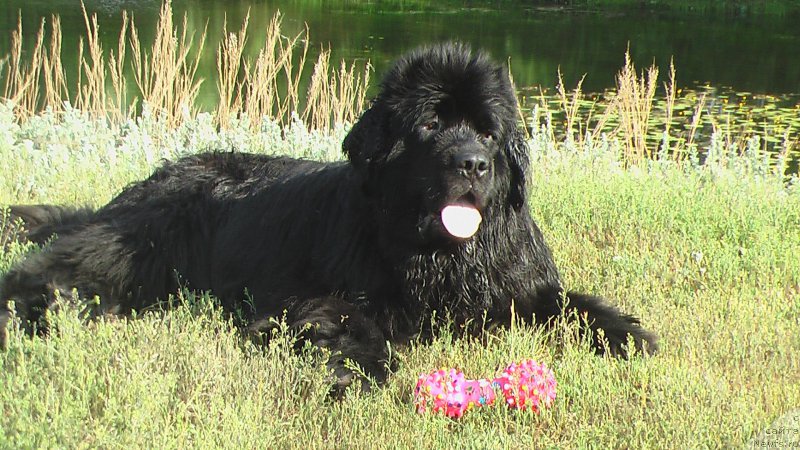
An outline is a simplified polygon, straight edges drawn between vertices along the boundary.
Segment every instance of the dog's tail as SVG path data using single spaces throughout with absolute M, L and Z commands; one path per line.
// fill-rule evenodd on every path
M 56 205 L 43 205 L 14 205 L 7 208 L 8 213 L 3 215 L 5 224 L 0 231 L 2 242 L 8 242 L 13 239 L 41 244 L 46 242 L 52 235 L 67 232 L 86 222 L 94 212 L 91 208 L 84 207 L 79 208 Z

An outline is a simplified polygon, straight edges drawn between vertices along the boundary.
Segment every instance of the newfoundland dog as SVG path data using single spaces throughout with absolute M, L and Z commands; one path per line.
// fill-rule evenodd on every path
M 281 316 L 307 340 L 332 352 L 328 364 L 342 388 L 354 378 L 344 361 L 349 358 L 380 382 L 387 375 L 387 346 L 430 335 L 438 326 L 449 326 L 458 333 L 478 334 L 488 326 L 508 325 L 514 316 L 543 324 L 564 313 L 580 319 L 583 329 L 591 332 L 598 351 L 627 357 L 629 336 L 637 349 L 648 353 L 656 349 L 656 337 L 641 327 L 638 320 L 597 297 L 565 291 L 545 239 L 532 219 L 527 201 L 529 154 L 519 126 L 516 96 L 505 68 L 461 44 L 450 43 L 419 49 L 400 59 L 386 75 L 376 97 L 343 141 L 344 162 L 328 163 L 234 152 L 201 154 L 166 163 L 145 180 L 131 185 L 97 212 L 42 205 L 11 207 L 12 214 L 27 222 L 29 240 L 40 242 L 56 236 L 49 244 L 12 268 L 0 283 L 0 300 L 15 300 L 15 311 L 28 328 L 44 329 L 43 314 L 59 294 L 101 299 L 92 308 L 92 314 L 123 314 L 159 303 L 182 287 L 211 292 L 228 312 L 237 312 L 253 330 L 263 330 Z M 0 312 L 4 332 L 11 313 L 5 306 Z

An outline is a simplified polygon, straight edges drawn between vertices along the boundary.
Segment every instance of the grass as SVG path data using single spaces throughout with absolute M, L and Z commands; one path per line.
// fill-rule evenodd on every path
M 367 396 L 353 393 L 340 403 L 326 400 L 325 374 L 311 357 L 291 354 L 291 336 L 283 336 L 265 349 L 246 343 L 208 299 L 185 296 L 180 307 L 166 314 L 151 312 L 134 319 L 107 319 L 84 326 L 76 310 L 65 307 L 52 317 L 58 331 L 48 339 L 29 339 L 14 333 L 8 350 L 0 354 L 0 410 L 0 448 L 129 448 L 271 448 L 302 447 L 473 448 L 544 447 L 575 448 L 738 448 L 800 402 L 800 340 L 796 332 L 800 310 L 800 192 L 795 184 L 789 186 L 758 153 L 709 159 L 705 164 L 659 160 L 626 166 L 620 160 L 622 142 L 588 140 L 581 149 L 542 130 L 531 135 L 534 160 L 530 207 L 548 238 L 569 288 L 607 294 L 661 335 L 663 351 L 656 357 L 625 362 L 596 357 L 566 329 L 550 335 L 524 326 L 493 334 L 485 343 L 442 336 L 431 344 L 395 350 L 401 367 L 386 386 Z M 171 158 L 228 143 L 234 148 L 302 154 L 321 159 L 334 159 L 344 128 L 314 135 L 304 127 L 254 133 L 246 126 L 217 131 L 210 118 L 184 122 L 176 131 L 156 116 L 146 116 L 122 132 L 79 111 L 68 112 L 64 121 L 45 115 L 18 124 L 8 107 L 0 117 L 0 164 L 4 173 L 1 203 L 34 201 L 100 204 L 159 162 L 143 153 Z M 458 421 L 414 414 L 409 397 L 418 374 L 443 366 L 457 366 L 473 376 L 488 375 L 508 361 L 531 357 L 553 366 L 560 385 L 555 408 L 541 415 L 509 412 L 499 408 L 472 413 Z M 0 271 L 26 251 L 11 243 L 0 257 Z
M 654 107 L 658 73 L 638 72 L 629 59 L 607 104 L 586 99 L 580 88 L 559 90 L 557 110 L 538 102 L 527 116 L 533 160 L 530 208 L 548 239 L 569 288 L 608 295 L 662 337 L 662 352 L 653 358 L 620 361 L 596 357 L 566 324 L 549 333 L 521 326 L 492 334 L 483 342 L 444 335 L 429 344 L 393 350 L 400 368 L 385 386 L 366 396 L 352 392 L 341 402 L 328 401 L 326 375 L 315 355 L 292 353 L 292 336 L 279 332 L 267 347 L 256 347 L 241 336 L 208 296 L 176 293 L 178 306 L 169 312 L 150 311 L 133 318 L 107 318 L 85 325 L 77 309 L 67 305 L 51 315 L 55 331 L 48 339 L 28 339 L 12 328 L 9 348 L 0 353 L 0 448 L 552 448 L 740 448 L 781 416 L 800 406 L 800 258 L 800 183 L 785 176 L 785 163 L 794 142 L 785 139 L 781 152 L 768 151 L 762 132 L 732 133 L 720 127 L 702 142 L 676 129 L 671 118 L 681 108 L 674 81 L 666 81 L 664 108 Z M 132 21 L 119 48 L 106 54 L 87 38 L 81 97 L 66 97 L 57 69 L 57 39 L 39 50 L 33 66 L 12 53 L 5 72 L 6 100 L 0 109 L 0 205 L 31 202 L 103 205 L 128 183 L 146 176 L 162 160 L 214 149 L 286 154 L 324 160 L 340 159 L 340 143 L 355 116 L 336 105 L 358 104 L 368 81 L 350 66 L 319 59 L 310 101 L 298 89 L 306 43 L 302 37 L 286 38 L 274 30 L 256 60 L 245 59 L 246 24 L 220 47 L 218 87 L 228 95 L 213 112 L 187 106 L 196 82 L 190 75 L 201 44 L 172 23 L 163 23 L 162 42 L 145 51 L 135 43 Z M 554 369 L 560 387 L 554 408 L 538 416 L 495 408 L 473 412 L 458 420 L 415 414 L 410 400 L 417 375 L 444 366 L 456 366 L 471 376 L 488 376 L 511 360 L 536 357 Z M 32 249 L 13 240 L 13 225 L 0 219 L 0 275 Z M 142 68 L 132 84 L 121 85 L 127 59 Z M 707 110 L 697 102 L 691 121 L 700 129 Z M 122 99 L 133 88 L 140 106 L 124 110 Z

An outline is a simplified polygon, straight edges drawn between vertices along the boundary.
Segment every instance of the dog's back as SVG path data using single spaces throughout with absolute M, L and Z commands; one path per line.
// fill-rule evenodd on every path
M 173 162 L 166 162 L 145 180 L 131 184 L 109 203 L 98 210 L 50 205 L 18 205 L 9 207 L 12 220 L 21 220 L 23 229 L 18 238 L 41 244 L 53 240 L 44 250 L 33 254 L 17 264 L 0 280 L 0 329 L 8 318 L 4 301 L 15 299 L 18 316 L 34 322 L 51 301 L 55 289 L 65 296 L 76 286 L 80 295 L 90 298 L 97 294 L 104 302 L 96 312 L 128 312 L 131 308 L 140 309 L 178 290 L 178 275 L 194 282 L 192 288 L 210 289 L 212 252 L 211 243 L 220 226 L 226 222 L 228 209 L 239 200 L 260 191 L 268 190 L 274 183 L 314 169 L 324 163 L 281 157 L 228 152 L 214 152 L 185 157 Z
M 292 158 L 229 152 L 212 152 L 186 157 L 174 162 L 166 162 L 147 179 L 130 185 L 107 205 L 97 211 L 92 208 L 45 204 L 24 204 L 8 206 L 7 223 L 22 226 L 18 229 L 14 227 L 16 239 L 42 245 L 55 235 L 67 235 L 91 221 L 137 204 L 158 194 L 172 193 L 171 200 L 180 200 L 180 196 L 190 192 L 206 192 L 219 199 L 240 197 L 248 194 L 249 190 L 256 182 L 263 187 L 303 169 L 320 163 Z M 7 236 L 3 243 L 12 238 Z

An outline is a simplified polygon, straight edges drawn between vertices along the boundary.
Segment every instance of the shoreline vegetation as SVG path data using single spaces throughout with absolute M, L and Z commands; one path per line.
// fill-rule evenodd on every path
M 782 14 L 797 13 L 800 7 L 797 1 L 793 0 L 538 0 L 533 0 L 533 4 L 550 6 L 555 5 L 563 5 L 568 7 L 601 8 L 609 9 L 616 8 L 633 8 L 657 10 L 667 10 L 685 12 L 710 13 L 712 12 L 744 15 L 751 14 Z
M 330 448 L 344 445 L 359 448 L 741 448 L 756 438 L 773 439 L 788 428 L 774 422 L 800 406 L 800 184 L 790 167 L 797 152 L 797 131 L 791 124 L 777 129 L 775 117 L 760 125 L 733 124 L 698 97 L 685 107 L 672 71 L 663 81 L 653 67 L 641 71 L 626 57 L 613 92 L 597 100 L 562 84 L 549 99 L 522 98 L 532 156 L 530 208 L 546 236 L 570 289 L 605 293 L 659 334 L 663 351 L 654 357 L 619 361 L 595 356 L 569 325 L 559 324 L 551 331 L 521 326 L 494 332 L 483 341 L 440 336 L 431 343 L 416 343 L 392 353 L 400 368 L 386 385 L 367 395 L 351 391 L 341 403 L 327 400 L 326 372 L 313 362 L 321 355 L 295 352 L 291 334 L 281 329 L 266 347 L 247 342 L 207 295 L 177 292 L 173 311 L 143 311 L 134 319 L 107 317 L 85 325 L 79 308 L 70 304 L 51 313 L 52 333 L 46 338 L 29 339 L 14 324 L 7 349 L 0 352 L 0 448 Z M 281 35 L 279 16 L 265 39 L 261 56 L 249 61 L 240 50 L 249 39 L 241 26 L 225 33 L 219 48 L 209 48 L 173 19 L 166 4 L 154 45 L 137 44 L 131 19 L 115 49 L 98 48 L 95 22 L 89 16 L 80 74 L 65 74 L 59 61 L 59 29 L 55 18 L 44 24 L 38 49 L 17 49 L 0 68 L 0 203 L 58 203 L 100 206 L 130 182 L 147 176 L 162 160 L 210 150 L 267 152 L 324 160 L 341 159 L 341 140 L 364 106 L 370 71 L 367 65 L 306 60 L 306 37 Z M 409 400 L 418 375 L 445 365 L 475 376 L 527 357 L 546 362 L 560 383 L 554 407 L 537 416 L 498 408 L 482 410 L 458 420 L 416 414 Z M 193 106 L 198 84 L 193 69 L 199 51 L 218 52 L 220 104 L 209 111 Z M 15 225 L 0 217 L 0 274 L 33 248 L 13 240 Z M 796 442 L 796 434 L 783 435 L 783 442 Z
M 323 49 L 312 67 L 306 90 L 301 94 L 301 81 L 309 65 L 307 32 L 288 37 L 281 34 L 281 15 L 276 13 L 265 32 L 255 58 L 246 58 L 244 51 L 250 40 L 247 17 L 236 31 L 224 25 L 216 48 L 206 48 L 207 29 L 195 31 L 188 29 L 186 18 L 176 23 L 173 19 L 171 0 L 163 3 L 153 42 L 147 49 L 141 43 L 135 20 L 124 11 L 117 48 L 105 49 L 100 43 L 97 17 L 83 10 L 86 33 L 79 41 L 77 73 L 67 74 L 62 63 L 62 40 L 61 21 L 57 15 L 41 20 L 34 48 L 23 48 L 22 19 L 11 34 L 11 52 L 0 63 L 0 98 L 12 102 L 18 121 L 44 111 L 60 114 L 71 107 L 117 123 L 141 114 L 144 107 L 162 116 L 172 124 L 198 114 L 198 94 L 201 83 L 209 82 L 198 77 L 196 71 L 202 52 L 214 52 L 216 59 L 215 83 L 217 98 L 214 118 L 223 128 L 233 120 L 248 120 L 256 128 L 262 117 L 272 117 L 285 126 L 295 113 L 313 129 L 326 131 L 334 123 L 352 123 L 363 109 L 370 72 L 370 64 L 342 63 L 338 68 L 331 67 L 330 52 Z
M 158 115 L 172 125 L 207 112 L 218 127 L 224 129 L 243 121 L 256 131 L 265 117 L 271 117 L 285 128 L 296 116 L 312 130 L 327 132 L 339 124 L 353 123 L 366 105 L 371 72 L 370 62 L 331 62 L 329 50 L 322 49 L 316 61 L 309 60 L 309 29 L 294 36 L 282 35 L 280 12 L 273 17 L 262 39 L 254 40 L 247 16 L 239 27 L 230 30 L 226 22 L 221 30 L 189 30 L 185 21 L 174 20 L 169 0 L 163 4 L 152 44 L 142 44 L 134 19 L 124 12 L 116 48 L 104 48 L 100 43 L 97 18 L 84 12 L 85 34 L 79 41 L 76 73 L 67 73 L 62 56 L 62 31 L 58 15 L 41 20 L 32 49 L 23 47 L 22 19 L 11 35 L 11 53 L 0 61 L 0 98 L 12 105 L 17 123 L 43 112 L 58 116 L 73 108 L 118 125 L 147 113 Z M 743 94 L 717 92 L 714 88 L 694 89 L 677 86 L 674 63 L 664 78 L 655 64 L 640 71 L 626 52 L 614 88 L 601 93 L 583 93 L 580 80 L 575 87 L 565 86 L 561 76 L 554 90 L 524 86 L 519 92 L 527 129 L 551 126 L 553 138 L 581 144 L 604 136 L 621 141 L 624 162 L 634 164 L 658 155 L 678 160 L 702 158 L 703 148 L 722 140 L 727 150 L 737 155 L 756 149 L 772 161 L 773 170 L 785 174 L 797 172 L 798 146 L 800 142 L 800 103 L 785 105 L 778 98 L 763 96 L 754 103 Z M 216 62 L 214 81 L 203 79 L 196 72 L 202 53 L 213 52 Z M 215 102 L 211 108 L 199 105 L 200 85 L 214 82 Z M 217 47 L 206 45 L 212 35 Z
M 511 0 L 379 0 L 370 2 L 362 2 L 358 6 L 369 11 L 405 11 L 446 12 L 456 8 L 484 9 L 506 4 L 525 3 L 529 8 L 558 9 L 584 11 L 635 9 L 643 11 L 662 12 L 698 13 L 702 14 L 715 13 L 742 16 L 775 15 L 793 14 L 800 11 L 800 4 L 795 0 L 531 0 L 527 1 Z M 303 3 L 309 6 L 325 6 L 345 4 L 353 6 L 353 0 L 304 0 Z

